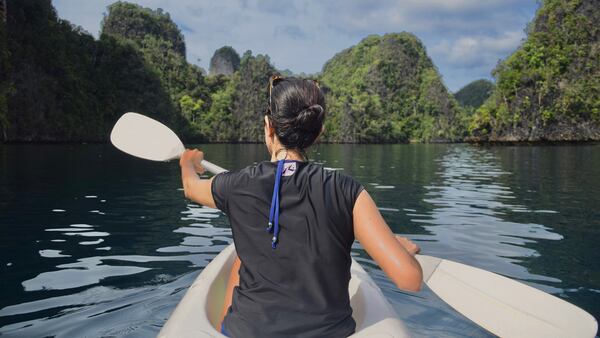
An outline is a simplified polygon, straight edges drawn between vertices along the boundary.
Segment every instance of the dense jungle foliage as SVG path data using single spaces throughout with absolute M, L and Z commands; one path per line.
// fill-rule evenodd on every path
M 528 37 L 516 52 L 499 64 L 493 73 L 496 78 L 496 89 L 488 101 L 479 109 L 471 122 L 469 129 L 475 139 L 507 141 L 574 140 L 600 140 L 600 7 L 597 0 L 544 0 L 541 5 L 534 20 L 528 28 Z
M 8 115 L 7 97 L 10 89 L 8 80 L 9 66 L 9 53 L 7 43 L 6 23 L 0 18 L 0 136 L 0 140 L 6 139 L 6 135 L 8 123 L 7 119 Z
M 187 142 L 262 142 L 262 117 L 266 107 L 268 77 L 273 74 L 292 74 L 289 70 L 280 71 L 274 68 L 267 55 L 254 55 L 248 50 L 240 57 L 233 48 L 226 46 L 217 50 L 211 62 L 211 75 L 186 60 L 184 36 L 167 13 L 124 2 L 117 2 L 109 6 L 102 22 L 99 40 L 81 28 L 57 17 L 50 0 L 7 0 L 7 22 L 0 22 L 0 141 L 83 141 L 106 142 L 111 128 L 120 115 L 128 111 L 144 113 L 169 125 Z M 454 95 L 449 94 L 422 43 L 409 32 L 369 36 L 356 45 L 340 52 L 325 64 L 321 73 L 311 76 L 319 80 L 327 96 L 328 116 L 323 140 L 331 142 L 382 142 L 488 140 L 600 139 L 600 110 L 599 11 L 594 0 L 542 1 L 535 19 L 528 29 L 528 38 L 518 50 L 494 70 L 497 84 L 490 97 L 482 104 L 493 85 L 486 81 L 476 81 Z
M 476 80 L 468 84 L 455 93 L 454 96 L 461 106 L 465 107 L 469 109 L 474 109 L 478 108 L 489 98 L 493 91 L 495 87 L 494 83 L 488 80 L 480 79 L 481 80 Z
M 128 111 L 141 111 L 166 123 L 178 126 L 184 123 L 184 119 L 179 119 L 176 108 L 161 81 L 162 73 L 151 68 L 138 47 L 127 41 L 103 33 L 98 41 L 80 28 L 58 18 L 49 0 L 8 0 L 7 5 L 7 48 L 1 51 L 10 53 L 8 69 L 6 76 L 8 84 L 7 107 L 6 115 L 1 119 L 3 132 L 1 138 L 6 141 L 107 141 L 110 129 L 118 117 Z
M 324 65 L 320 80 L 327 88 L 327 97 L 329 116 L 326 125 L 325 140 L 337 142 L 405 142 L 411 140 L 421 141 L 458 140 L 464 136 L 464 117 L 456 101 L 448 92 L 421 42 L 412 34 L 406 32 L 381 36 L 373 35 L 364 39 L 358 44 L 339 53 Z

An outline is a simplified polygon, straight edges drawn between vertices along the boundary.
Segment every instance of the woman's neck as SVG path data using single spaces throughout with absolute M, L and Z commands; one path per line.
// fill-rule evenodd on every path
M 292 150 L 283 148 L 280 148 L 272 152 L 271 157 L 271 161 L 276 161 L 285 159 L 286 160 L 306 161 L 306 159 L 304 155 L 300 152 L 296 150 Z

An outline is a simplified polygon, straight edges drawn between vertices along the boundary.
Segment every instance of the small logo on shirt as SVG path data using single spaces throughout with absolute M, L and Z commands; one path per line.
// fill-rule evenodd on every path
M 288 163 L 284 163 L 283 171 L 282 172 L 282 176 L 290 176 L 294 174 L 296 170 L 297 166 L 296 162 L 292 162 Z

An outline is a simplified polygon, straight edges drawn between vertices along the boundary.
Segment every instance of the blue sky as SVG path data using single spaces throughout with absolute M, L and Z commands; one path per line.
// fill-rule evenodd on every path
M 356 44 L 367 35 L 406 31 L 413 33 L 423 41 L 431 58 L 440 71 L 448 88 L 454 92 L 475 79 L 491 78 L 490 73 L 499 60 L 506 57 L 519 46 L 525 36 L 525 27 L 533 18 L 539 2 L 532 0 L 406 0 L 402 1 L 382 0 L 324 0 L 320 1 L 280 0 L 138 0 L 132 2 L 155 9 L 160 8 L 168 12 L 181 29 L 185 37 L 188 61 L 207 69 L 209 61 L 215 50 L 225 45 L 233 46 L 240 55 L 249 48 L 255 54 L 268 54 L 276 68 L 308 73 L 319 72 L 326 61 L 342 50 Z M 115 0 L 53 0 L 54 5 L 60 17 L 80 26 L 97 37 L 105 8 Z

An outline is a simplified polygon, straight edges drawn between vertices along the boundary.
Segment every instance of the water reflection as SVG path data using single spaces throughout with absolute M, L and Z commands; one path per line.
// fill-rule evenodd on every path
M 46 292 L 62 290 L 86 288 L 79 292 L 3 307 L 0 311 L 0 318 L 35 318 L 4 326 L 1 332 L 23 336 L 37 336 L 41 334 L 51 334 L 68 337 L 75 332 L 80 332 L 84 335 L 90 332 L 100 335 L 116 335 L 149 336 L 148 329 L 153 322 L 159 328 L 168 314 L 196 274 L 189 273 L 179 277 L 163 273 L 153 273 L 153 277 L 145 282 L 146 287 L 138 285 L 133 289 L 122 289 L 111 286 L 93 286 L 100 284 L 110 284 L 110 278 L 126 278 L 130 276 L 164 270 L 164 266 L 156 263 L 173 262 L 186 262 L 197 269 L 203 267 L 231 241 L 231 229 L 224 227 L 215 227 L 209 221 L 223 217 L 219 210 L 189 204 L 180 213 L 180 220 L 185 224 L 173 230 L 174 233 L 186 234 L 178 245 L 159 247 L 155 251 L 158 255 L 113 255 L 81 257 L 72 262 L 55 265 L 56 270 L 43 272 L 32 278 L 21 282 L 25 292 L 41 291 Z M 102 237 L 109 236 L 109 233 L 94 230 L 99 226 L 87 224 L 73 224 L 63 228 L 49 228 L 44 231 L 67 236 Z M 71 243 L 64 239 L 52 239 L 50 243 L 60 243 L 60 247 L 54 244 L 53 249 L 44 249 L 39 251 L 40 257 L 51 259 L 70 259 L 72 255 L 63 253 L 74 249 Z M 117 328 L 98 327 L 98 331 L 91 331 L 90 327 L 73 324 L 82 321 L 88 322 L 95 317 L 102 317 L 106 320 L 114 320 Z M 104 239 L 100 238 L 96 241 L 79 242 L 78 245 L 94 245 L 102 243 Z M 131 323 L 125 324 L 122 318 L 116 318 L 115 312 L 130 318 Z M 136 316 L 130 314 L 131 309 L 136 309 L 141 313 Z M 163 295 L 169 301 L 159 301 L 158 294 Z M 110 251 L 111 247 L 101 247 L 96 250 Z
M 535 223 L 522 223 L 510 221 L 510 212 L 539 212 L 517 202 L 512 189 L 502 183 L 503 177 L 512 174 L 502 170 L 494 154 L 485 149 L 465 146 L 452 147 L 438 162 L 439 167 L 438 178 L 431 185 L 425 186 L 427 192 L 423 200 L 431 205 L 431 210 L 425 213 L 410 213 L 413 222 L 421 224 L 431 235 L 416 238 L 438 241 L 433 245 L 424 243 L 428 253 L 459 261 L 522 280 L 551 282 L 558 283 L 559 279 L 530 273 L 527 269 L 518 264 L 523 258 L 538 256 L 539 253 L 527 245 L 540 240 L 560 240 L 564 237 L 544 225 Z M 546 291 L 555 291 L 545 284 Z M 543 213 L 556 212 L 551 210 L 542 210 Z

